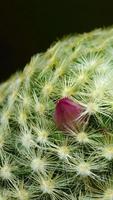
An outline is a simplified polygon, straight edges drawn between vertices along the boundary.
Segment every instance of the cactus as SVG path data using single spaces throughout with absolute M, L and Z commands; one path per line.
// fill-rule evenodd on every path
M 0 200 L 93 200 L 113 200 L 113 28 L 106 28 L 104 29 L 97 29 L 87 33 L 67 36 L 53 44 L 45 53 L 40 53 L 32 57 L 30 63 L 25 66 L 23 72 L 18 72 L 11 77 L 4 83 L 0 84 Z

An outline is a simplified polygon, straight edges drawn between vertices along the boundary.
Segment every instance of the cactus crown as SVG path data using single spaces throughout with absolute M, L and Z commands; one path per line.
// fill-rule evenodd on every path
M 26 65 L 23 72 L 19 72 L 14 75 L 4 83 L 0 85 L 0 200 L 69 200 L 102 200 L 113 200 L 113 28 L 95 30 L 91 32 L 77 35 L 71 35 L 60 40 L 54 44 L 44 53 L 38 54 L 31 58 L 30 63 Z

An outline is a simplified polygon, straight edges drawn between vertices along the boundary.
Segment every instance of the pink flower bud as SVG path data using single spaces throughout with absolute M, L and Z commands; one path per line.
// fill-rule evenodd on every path
M 54 115 L 54 120 L 56 124 L 57 127 L 61 130 L 67 130 L 72 129 L 72 130 L 78 127 L 81 123 L 82 122 L 84 121 L 84 117 L 83 116 L 81 117 L 82 112 L 84 111 L 84 107 L 68 98 L 69 97 L 65 97 L 57 101 L 56 106 L 55 112 Z

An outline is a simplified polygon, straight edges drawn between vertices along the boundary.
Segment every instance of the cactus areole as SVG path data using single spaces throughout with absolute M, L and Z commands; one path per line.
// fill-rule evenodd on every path
M 88 33 L 67 36 L 53 44 L 45 53 L 40 53 L 33 56 L 22 72 L 18 72 L 10 77 L 6 82 L 0 85 L 0 200 L 113 200 L 113 27 L 104 29 L 97 29 Z

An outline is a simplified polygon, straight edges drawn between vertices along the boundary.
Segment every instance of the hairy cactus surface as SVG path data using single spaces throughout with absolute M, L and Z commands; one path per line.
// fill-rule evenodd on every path
M 30 63 L 25 66 L 23 72 L 18 72 L 6 81 L 0 85 L 0 200 L 95 200 L 113 200 L 113 28 L 107 28 L 105 29 L 98 29 L 88 33 L 74 35 L 70 35 L 55 43 L 44 53 L 40 53 L 32 57 Z

